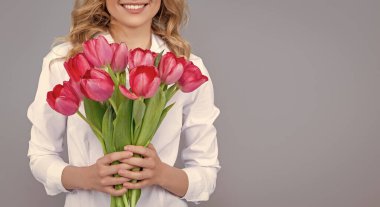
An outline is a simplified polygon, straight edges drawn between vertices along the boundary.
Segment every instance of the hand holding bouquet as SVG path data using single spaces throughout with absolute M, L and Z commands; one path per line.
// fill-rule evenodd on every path
M 125 43 L 115 43 L 109 44 L 102 35 L 95 39 L 91 39 L 83 43 L 83 53 L 79 53 L 65 62 L 64 66 L 71 80 L 69 80 L 57 85 L 47 93 L 47 101 L 52 109 L 66 116 L 77 114 L 87 122 L 102 146 L 104 154 L 123 151 L 125 145 L 148 146 L 164 118 L 174 104 L 166 105 L 179 89 L 185 93 L 192 92 L 208 80 L 194 64 L 182 57 L 177 57 L 171 52 L 157 54 L 149 50 L 138 48 L 129 51 Z M 135 207 L 141 194 L 141 189 L 130 189 L 122 196 L 111 196 L 111 207 Z M 85 112 L 84 116 L 78 109 L 83 101 Z M 115 185 L 115 189 L 120 189 L 123 185 Z M 131 171 L 138 171 L 143 170 L 136 167 Z M 118 160 L 112 164 L 120 164 Z M 142 156 L 136 153 L 135 157 Z M 139 180 L 131 180 L 135 183 Z

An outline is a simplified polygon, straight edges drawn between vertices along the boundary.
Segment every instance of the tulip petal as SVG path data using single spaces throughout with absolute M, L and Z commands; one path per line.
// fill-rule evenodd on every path
M 104 101 L 108 99 L 108 98 L 112 96 L 114 88 L 114 83 L 108 73 L 103 70 L 97 69 L 91 69 L 86 72 L 80 82 L 81 86 L 81 90 L 84 95 L 89 98 L 96 101 Z
M 187 63 L 184 68 L 184 71 L 181 77 L 178 81 L 178 84 L 183 92 L 188 93 L 186 92 L 191 92 L 193 91 L 201 85 L 208 80 L 208 77 L 203 75 L 202 74 L 199 68 L 190 61 L 190 62 Z
M 153 66 L 154 64 L 154 58 L 152 53 L 147 53 L 141 63 L 141 65 L 149 66 Z
M 64 96 L 69 98 L 79 103 L 81 101 L 78 95 L 75 91 L 75 90 L 72 86 L 72 84 L 68 81 L 64 81 L 63 84 L 63 90 L 62 88 L 60 96 Z
M 56 97 L 60 96 L 61 92 L 62 88 L 63 90 L 63 85 L 59 84 L 57 85 L 53 88 L 53 94 L 54 98 L 58 98 Z
M 49 106 L 53 109 L 55 108 L 55 98 L 53 92 L 54 91 L 50 91 L 47 93 L 47 97 L 46 100 Z
M 95 42 L 94 39 L 90 39 L 83 43 L 83 52 L 88 61 L 93 65 L 97 67 L 101 67 L 101 62 L 100 62 L 96 52 L 95 46 Z
M 84 95 L 83 94 L 80 89 L 80 82 L 76 82 L 71 79 L 70 78 L 69 82 L 77 97 L 81 100 L 83 100 Z
M 137 94 L 139 96 L 144 96 L 144 88 L 147 87 L 148 82 L 149 84 L 147 74 L 143 73 L 140 73 L 135 77 L 133 81 L 133 85 L 130 86 L 133 88 L 133 92 Z
M 169 85 L 174 83 L 178 81 L 182 75 L 184 70 L 182 64 L 179 64 L 177 65 L 171 70 L 169 75 L 166 78 L 165 83 Z
M 66 116 L 68 116 L 72 115 L 78 111 L 79 105 L 73 100 L 67 97 L 61 96 L 63 97 L 59 97 L 56 99 L 55 110 L 60 113 Z
M 135 48 L 129 52 L 128 62 L 129 68 L 130 70 L 139 66 L 144 66 L 142 65 L 149 66 L 154 66 L 154 62 L 155 56 L 157 56 L 158 55 L 149 50 L 144 50 L 140 48 Z
M 207 76 L 205 76 L 200 79 L 195 81 L 188 82 L 187 84 L 181 86 L 180 88 L 182 92 L 187 93 L 191 92 L 195 90 L 208 80 Z
M 144 97 L 146 98 L 150 98 L 154 96 L 159 88 L 161 81 L 159 77 L 156 77 L 147 88 L 148 90 L 146 92 Z
M 64 66 L 70 78 L 74 80 L 75 82 L 79 82 L 80 79 L 86 71 L 92 67 L 92 66 L 88 61 L 83 54 L 84 53 L 80 53 L 76 55 L 68 60 L 69 61 L 64 62 Z
M 95 40 L 95 47 L 97 55 L 98 58 L 101 64 L 97 67 L 101 67 L 106 65 L 111 64 L 113 53 L 113 51 L 110 45 L 104 36 L 100 36 L 96 39 Z
M 63 85 L 59 84 L 54 87 L 53 91 L 49 91 L 47 94 L 47 98 L 46 98 L 49 105 L 52 109 L 66 116 L 72 115 L 73 114 L 77 111 L 79 107 L 80 101 L 76 94 L 75 94 L 68 81 L 64 81 Z
M 108 81 L 108 77 L 111 81 L 112 80 L 109 74 L 105 71 L 101 69 L 94 68 L 90 70 L 89 73 L 92 79 L 107 79 Z
M 112 95 L 114 89 L 114 85 L 108 84 L 103 80 L 95 79 L 91 79 L 83 80 L 82 78 L 81 82 L 82 92 L 89 98 L 96 101 L 105 101 L 109 99 Z
M 134 100 L 138 99 L 138 96 L 135 94 L 131 92 L 127 89 L 126 88 L 125 86 L 121 85 L 119 85 L 119 89 L 122 94 L 126 97 L 132 100 Z
M 123 72 L 127 66 L 128 62 L 128 49 L 126 44 L 124 43 L 122 43 L 115 49 L 111 65 L 111 68 L 116 72 Z

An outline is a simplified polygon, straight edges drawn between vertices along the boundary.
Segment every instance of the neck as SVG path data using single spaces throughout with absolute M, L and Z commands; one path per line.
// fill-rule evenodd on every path
M 151 25 L 149 24 L 144 25 L 144 26 L 132 28 L 120 24 L 115 21 L 111 21 L 109 28 L 109 32 L 114 40 L 114 42 L 118 43 L 123 42 L 127 44 L 129 50 L 130 49 L 140 48 L 145 49 L 150 49 L 151 45 L 151 36 L 152 34 Z

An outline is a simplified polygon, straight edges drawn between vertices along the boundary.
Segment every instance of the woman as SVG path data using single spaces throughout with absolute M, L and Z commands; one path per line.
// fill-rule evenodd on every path
M 194 92 L 190 93 L 177 92 L 171 101 L 176 103 L 162 123 L 148 148 L 137 146 L 126 146 L 124 151 L 104 155 L 100 144 L 87 124 L 77 115 L 65 117 L 52 110 L 46 102 L 46 94 L 55 85 L 69 79 L 63 64 L 66 59 L 81 51 L 83 42 L 98 35 L 104 35 L 109 42 L 126 42 L 130 50 L 139 47 L 159 53 L 163 50 L 173 52 L 179 56 L 184 56 L 198 66 L 204 75 L 210 76 L 200 58 L 190 53 L 190 45 L 179 35 L 179 29 L 186 19 L 186 0 L 86 0 L 76 1 L 72 16 L 72 26 L 66 42 L 56 46 L 45 56 L 35 98 L 29 107 L 27 115 L 32 124 L 28 155 L 30 159 L 31 170 L 36 179 L 43 184 L 48 195 L 55 195 L 62 192 L 66 193 L 65 207 L 75 207 L 80 206 L 93 207 L 110 206 L 110 195 L 121 195 L 128 189 L 142 188 L 142 193 L 137 206 L 152 207 L 176 207 L 187 206 L 185 200 L 197 203 L 208 200 L 215 188 L 217 174 L 220 168 L 216 135 L 216 130 L 213 123 L 221 111 L 214 105 L 213 85 L 210 79 Z M 182 135 L 184 145 L 181 156 L 185 168 L 173 167 L 178 154 L 180 137 Z M 66 133 L 69 159 L 69 163 L 63 161 L 60 154 L 63 150 L 63 138 Z M 145 168 L 140 172 L 133 172 L 128 170 L 136 166 Z M 117 184 L 123 184 L 124 188 L 117 190 L 112 187 Z M 131 157 L 132 153 L 142 154 L 144 158 Z M 116 160 L 122 161 L 120 165 L 109 165 Z M 135 184 L 127 182 L 132 179 L 141 180 Z M 117 178 L 112 175 L 117 173 L 122 177 Z M 83 105 L 79 110 L 83 111 Z

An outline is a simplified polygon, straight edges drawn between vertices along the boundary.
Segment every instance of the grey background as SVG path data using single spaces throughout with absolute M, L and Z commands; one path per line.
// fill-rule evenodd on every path
M 214 82 L 216 103 L 221 109 L 220 117 L 216 121 L 222 169 L 218 177 L 217 187 L 209 202 L 203 203 L 199 206 L 217 207 L 221 206 L 264 207 L 380 207 L 380 91 L 380 0 L 248 0 L 232 1 L 220 0 L 216 1 L 190 1 L 192 16 L 184 35 L 192 42 L 194 53 L 203 58 Z M 52 198 L 46 195 L 42 186 L 32 177 L 26 156 L 31 125 L 26 117 L 26 109 L 34 98 L 43 57 L 48 51 L 54 37 L 66 34 L 69 29 L 71 4 L 66 1 L 0 1 L 0 61 L 2 66 L 0 80 L 1 102 L 0 198 L 1 206 L 36 206 L 40 207 L 63 206 L 63 194 Z

